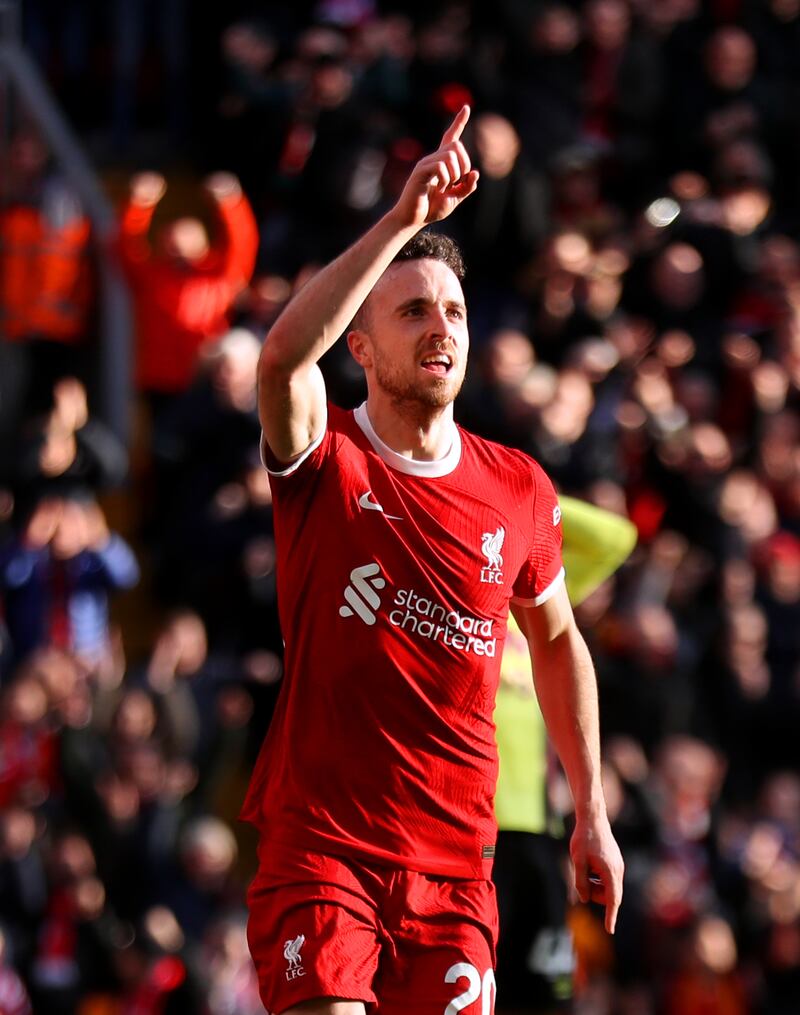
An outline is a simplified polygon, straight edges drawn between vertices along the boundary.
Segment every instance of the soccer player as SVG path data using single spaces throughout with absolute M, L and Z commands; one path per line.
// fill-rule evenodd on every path
M 592 664 L 569 605 L 560 553 L 560 510 L 552 486 L 539 466 L 525 455 L 485 441 L 455 427 L 452 406 L 465 372 L 468 344 L 460 254 L 450 240 L 421 230 L 451 214 L 479 185 L 460 137 L 470 114 L 464 106 L 445 133 L 439 148 L 416 164 L 395 206 L 357 242 L 307 283 L 273 326 L 263 349 L 258 376 L 264 455 L 273 486 L 280 619 L 286 642 L 284 687 L 242 811 L 260 830 L 259 869 L 249 892 L 249 938 L 265 1005 L 275 1015 L 363 1015 L 368 1007 L 385 1015 L 488 1015 L 493 1011 L 496 904 L 490 876 L 496 834 L 493 801 L 497 764 L 492 715 L 509 606 L 528 639 L 542 711 L 574 794 L 576 819 L 571 848 L 578 896 L 605 904 L 606 928 L 613 931 L 621 896 L 622 860 L 609 826 L 601 788 L 596 686 Z M 367 376 L 368 400 L 352 413 L 327 404 L 318 360 L 348 327 L 347 345 Z

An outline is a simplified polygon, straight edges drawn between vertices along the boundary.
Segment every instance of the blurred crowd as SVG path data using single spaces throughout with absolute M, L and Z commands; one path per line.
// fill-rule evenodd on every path
M 465 427 L 533 454 L 563 490 L 631 518 L 640 536 L 633 558 L 577 611 L 599 672 L 608 804 L 627 863 L 625 900 L 613 941 L 592 910 L 574 909 L 569 919 L 578 957 L 574 1009 L 580 1015 L 795 1015 L 800 1009 L 800 400 L 800 0 L 610 0 L 395 3 L 372 0 L 229 4 L 194 19 L 180 0 L 25 4 L 25 39 L 98 159 L 97 171 L 126 176 L 116 244 L 99 248 L 76 195 L 24 114 L 8 132 L 0 180 L 0 1013 L 252 1015 L 261 1011 L 244 938 L 243 899 L 254 847 L 235 817 L 280 682 L 282 645 L 276 610 L 270 490 L 259 460 L 254 371 L 264 333 L 299 285 L 393 203 L 410 169 L 465 100 L 474 106 L 465 140 L 481 173 L 479 190 L 446 226 L 465 249 L 473 363 L 456 412 Z M 135 315 L 136 439 L 128 450 L 96 415 L 97 258 L 116 258 L 128 280 Z M 322 364 L 333 400 L 356 405 L 365 389 L 345 349 L 335 348 Z M 569 793 L 554 773 L 549 805 L 569 822 Z

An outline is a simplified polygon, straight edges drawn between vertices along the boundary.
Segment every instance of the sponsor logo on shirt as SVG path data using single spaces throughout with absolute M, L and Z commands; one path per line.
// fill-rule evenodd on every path
M 391 625 L 423 639 L 441 643 L 458 651 L 471 652 L 479 656 L 495 657 L 497 640 L 494 634 L 492 620 L 470 615 L 448 607 L 409 588 L 396 589 L 388 616 Z M 385 588 L 386 582 L 376 561 L 353 569 L 350 574 L 350 582 L 344 590 L 346 605 L 340 606 L 339 613 L 345 619 L 356 615 L 368 626 L 374 626 L 382 602 L 377 590 Z
M 284 949 L 283 954 L 288 963 L 288 967 L 285 973 L 287 981 L 290 981 L 305 975 L 305 971 L 302 965 L 302 960 L 300 952 L 305 942 L 305 936 L 301 934 L 295 938 L 288 940 L 284 943 Z
M 481 583 L 503 585 L 503 558 L 501 552 L 505 537 L 505 531 L 504 527 L 498 527 L 495 532 L 485 532 L 482 536 L 482 552 L 487 559 L 487 565 L 481 569 L 480 579 Z
M 496 653 L 496 639 L 493 635 L 493 620 L 472 616 L 447 607 L 425 596 L 420 596 L 414 589 L 398 589 L 393 604 L 396 608 L 389 613 L 389 620 L 392 625 L 412 632 L 419 637 L 434 641 L 440 641 L 448 647 L 482 656 L 494 657 Z
M 385 579 L 380 576 L 380 566 L 375 562 L 352 569 L 350 576 L 350 584 L 344 589 L 344 597 L 347 605 L 340 606 L 339 615 L 345 618 L 357 615 L 366 624 L 370 626 L 374 625 L 376 621 L 376 611 L 380 608 L 381 600 L 376 591 L 385 588 Z
M 370 490 L 368 490 L 359 497 L 358 504 L 362 509 L 376 511 L 384 514 L 387 519 L 396 520 L 403 520 L 402 517 L 385 513 L 383 506 L 378 502 L 372 498 L 373 496 Z

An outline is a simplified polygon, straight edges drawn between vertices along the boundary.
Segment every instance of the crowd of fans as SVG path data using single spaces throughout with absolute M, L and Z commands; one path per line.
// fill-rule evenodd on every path
M 599 672 L 608 804 L 628 868 L 617 936 L 608 940 L 594 911 L 574 908 L 570 920 L 578 957 L 574 1011 L 588 1015 L 795 1015 L 800 1008 L 800 407 L 800 1 L 789 0 L 622 0 L 395 3 L 361 0 L 226 5 L 193 25 L 182 3 L 59 4 L 26 2 L 27 39 L 81 130 L 106 129 L 115 139 L 130 181 L 115 249 L 96 250 L 80 205 L 25 118 L 15 124 L 0 174 L 0 934 L 0 1012 L 250 1015 L 261 1011 L 244 938 L 243 898 L 254 850 L 235 814 L 280 682 L 282 645 L 276 612 L 270 490 L 259 459 L 254 373 L 261 340 L 295 289 L 393 202 L 410 168 L 466 99 L 474 108 L 465 140 L 482 175 L 478 190 L 446 227 L 465 248 L 473 364 L 456 412 L 465 426 L 535 455 L 562 490 L 632 518 L 640 540 L 631 561 L 577 611 Z M 96 342 L 94 257 L 117 257 L 129 280 L 136 318 L 137 435 L 132 456 L 91 412 Z M 364 396 L 360 377 L 342 348 L 323 363 L 333 400 L 352 406 Z M 157 206 L 187 176 L 211 206 L 168 216 Z M 164 131 L 155 164 L 131 164 L 143 130 Z M 123 537 L 107 521 L 122 491 L 131 504 Z M 569 818 L 569 793 L 554 775 L 550 805 Z M 156 17 L 169 45 L 144 46 L 149 17 Z M 110 45 L 113 61 L 80 60 L 100 39 Z M 104 114 L 90 97 L 106 83 L 112 104 Z

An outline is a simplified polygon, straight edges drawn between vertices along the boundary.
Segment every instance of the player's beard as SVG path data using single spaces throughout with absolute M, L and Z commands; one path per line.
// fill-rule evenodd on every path
M 425 409 L 442 409 L 451 404 L 458 394 L 463 383 L 465 370 L 455 367 L 441 378 L 434 375 L 427 381 L 408 376 L 388 359 L 376 351 L 374 361 L 376 383 L 384 391 L 399 405 L 411 405 Z

